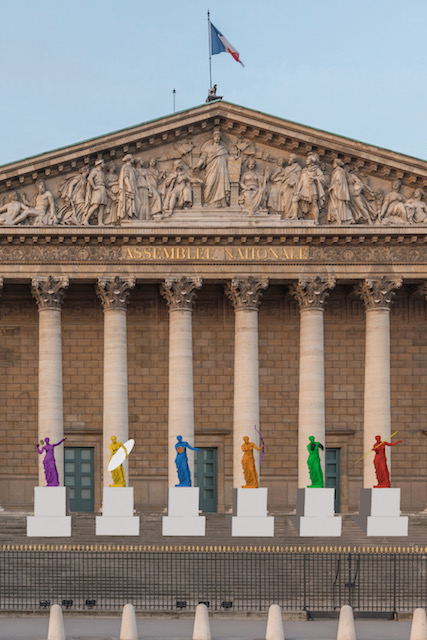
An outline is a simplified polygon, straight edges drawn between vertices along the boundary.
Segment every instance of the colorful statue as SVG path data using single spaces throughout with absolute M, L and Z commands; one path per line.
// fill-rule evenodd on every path
M 113 482 L 109 487 L 125 487 L 126 485 L 125 474 L 122 463 L 111 471 Z M 116 436 L 111 436 L 111 441 L 113 442 L 109 445 L 110 453 L 111 451 L 110 461 L 117 452 L 118 452 L 122 447 L 125 453 L 124 459 L 126 459 L 128 455 L 128 452 L 125 446 L 120 442 L 118 442 Z
M 52 486 L 56 487 L 59 486 L 59 478 L 54 456 L 54 448 L 64 442 L 66 438 L 64 438 L 55 444 L 50 444 L 50 440 L 49 437 L 45 437 L 45 439 L 40 441 L 40 445 L 45 445 L 40 449 L 38 444 L 37 447 L 38 454 L 42 454 L 45 450 L 45 456 L 43 460 L 44 471 L 47 484 L 47 486 Z
M 373 488 L 390 488 L 390 476 L 387 464 L 385 449 L 386 446 L 395 446 L 403 441 L 399 440 L 393 443 L 389 443 L 385 441 L 381 442 L 381 436 L 375 436 L 376 442 L 372 449 L 375 453 L 374 460 L 374 465 L 378 484 Z
M 310 442 L 307 447 L 309 454 L 307 462 L 308 464 L 309 472 L 311 483 L 308 488 L 324 488 L 324 479 L 320 461 L 319 448 L 323 450 L 324 448 L 322 444 L 318 442 L 316 442 L 314 436 L 309 437 Z
M 177 442 L 175 446 L 177 453 L 175 460 L 179 482 L 180 483 L 174 486 L 179 487 L 191 487 L 191 475 L 190 470 L 188 464 L 188 460 L 186 450 L 187 448 L 194 451 L 199 451 L 200 449 L 192 447 L 185 441 L 182 440 L 182 436 L 178 434 L 177 438 Z
M 241 488 L 258 488 L 258 477 L 255 465 L 255 461 L 253 452 L 253 448 L 259 451 L 263 449 L 263 445 L 257 447 L 254 443 L 249 441 L 248 435 L 243 437 L 244 442 L 242 446 L 243 455 L 242 462 L 243 470 L 246 484 Z

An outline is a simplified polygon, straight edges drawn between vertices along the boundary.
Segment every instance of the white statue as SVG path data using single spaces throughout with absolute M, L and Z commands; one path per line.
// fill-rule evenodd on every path
M 401 185 L 400 180 L 395 180 L 392 184 L 392 191 L 386 194 L 378 220 L 382 221 L 386 224 L 406 224 L 409 222 L 405 204 L 405 198 L 399 193 Z
M 337 157 L 333 163 L 333 171 L 331 176 L 331 180 L 329 188 L 328 217 L 328 222 L 340 224 L 346 224 L 354 222 L 351 210 L 349 205 L 350 201 L 350 192 L 347 177 L 347 173 L 343 167 L 343 162 Z
M 300 179 L 295 196 L 300 208 L 303 217 L 313 219 L 316 224 L 319 222 L 319 215 L 325 204 L 325 186 L 326 182 L 325 177 L 319 165 L 319 156 L 315 153 L 308 153 L 306 161 L 306 166 L 302 170 Z
M 204 203 L 208 205 L 215 205 L 218 207 L 224 207 L 229 204 L 230 186 L 228 171 L 228 159 L 229 155 L 226 147 L 222 144 L 220 131 L 216 129 L 213 134 L 213 138 L 211 142 L 205 143 L 202 148 L 202 153 L 197 168 L 205 168 Z
M 115 164 L 112 161 L 109 165 L 107 173 L 105 174 L 105 178 L 108 200 L 106 211 L 105 222 L 107 224 L 117 225 L 119 222 L 118 213 L 120 192 L 119 183 L 119 178 Z
M 350 191 L 350 205 L 353 215 L 354 221 L 357 223 L 363 223 L 372 224 L 377 217 L 377 213 L 372 203 L 375 201 L 375 194 L 371 188 L 365 183 L 357 173 L 355 167 L 352 167 L 348 175 L 348 179 Z
M 2 224 L 10 226 L 17 225 L 26 220 L 29 215 L 30 208 L 18 200 L 18 195 L 16 191 L 13 191 L 8 195 L 6 204 L 0 207 L 0 224 Z
M 152 215 L 161 213 L 162 209 L 162 199 L 159 187 L 159 183 L 165 177 L 165 173 L 158 170 L 157 166 L 157 162 L 155 158 L 151 158 L 148 163 L 148 167 L 146 171 L 146 178 L 149 188 L 149 193 L 148 191 L 150 214 Z
M 84 225 L 88 225 L 92 215 L 97 214 L 98 218 L 98 225 L 102 226 L 104 223 L 104 215 L 108 201 L 104 168 L 105 164 L 103 159 L 99 159 L 95 161 L 95 165 L 90 172 L 87 179 L 86 204 L 86 213 L 82 221 Z
M 119 199 L 117 216 L 119 221 L 127 220 L 128 221 L 137 216 L 140 208 L 138 184 L 138 178 L 134 166 L 134 159 L 132 154 L 126 154 L 123 159 L 123 163 L 119 177 Z
M 174 164 L 174 171 L 170 172 L 165 181 L 166 192 L 164 202 L 164 211 L 170 215 L 173 215 L 176 207 L 183 209 L 192 207 L 193 200 L 192 183 L 197 181 L 190 176 L 181 160 L 176 160 Z
M 64 200 L 64 205 L 58 210 L 58 217 L 62 223 L 79 225 L 83 223 L 86 209 L 86 200 L 87 180 L 89 169 L 87 166 L 83 166 L 78 173 L 66 179 L 59 188 L 60 199 Z
M 28 208 L 27 215 L 34 216 L 34 226 L 41 226 L 57 224 L 58 222 L 55 204 L 53 196 L 50 191 L 46 190 L 46 186 L 43 180 L 39 180 L 36 182 L 37 192 L 33 202 L 33 206 Z
M 266 184 L 268 177 L 268 169 L 266 169 L 264 176 L 255 170 L 256 164 L 254 157 L 250 157 L 248 161 L 248 167 L 247 171 L 243 173 L 240 183 L 240 195 L 239 200 L 246 212 L 252 214 L 261 208 L 265 207 L 266 193 Z
M 422 188 L 415 189 L 411 198 L 406 201 L 406 207 L 408 219 L 416 224 L 425 224 L 427 221 L 427 206 L 423 199 L 426 196 Z
M 297 162 L 295 154 L 290 154 L 288 161 L 288 165 L 284 171 L 284 178 L 282 188 L 282 196 L 283 218 L 287 218 L 294 219 L 298 218 L 298 199 L 296 193 L 300 181 L 302 170 L 300 164 Z

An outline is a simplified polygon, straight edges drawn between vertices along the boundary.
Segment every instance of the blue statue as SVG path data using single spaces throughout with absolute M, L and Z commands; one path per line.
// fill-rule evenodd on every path
M 186 450 L 187 448 L 194 451 L 199 451 L 200 449 L 192 447 L 185 441 L 182 440 L 182 436 L 178 434 L 177 439 L 178 442 L 174 445 L 177 452 L 175 460 L 179 482 L 180 483 L 174 486 L 179 487 L 191 487 L 191 475 L 190 470 L 188 464 L 188 460 Z

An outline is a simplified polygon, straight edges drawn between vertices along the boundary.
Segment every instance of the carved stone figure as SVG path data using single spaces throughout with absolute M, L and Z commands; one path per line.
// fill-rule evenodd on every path
M 427 206 L 424 200 L 425 194 L 422 188 L 417 188 L 413 193 L 412 197 L 406 201 L 406 208 L 409 221 L 411 221 L 417 224 L 422 224 L 427 222 Z
M 241 191 L 239 200 L 246 212 L 252 214 L 259 210 L 260 208 L 265 207 L 266 193 L 266 185 L 268 177 L 268 169 L 266 169 L 264 176 L 255 170 L 256 164 L 255 159 L 250 157 L 248 161 L 248 170 L 242 174 L 240 185 Z
M 122 465 L 120 465 L 111 471 L 113 482 L 110 487 L 126 487 L 125 473 Z M 111 453 L 110 460 L 116 453 L 120 448 L 123 448 L 126 454 L 127 459 L 127 450 L 121 442 L 118 442 L 116 436 L 111 436 L 111 444 L 109 445 L 109 449 Z
M 87 179 L 89 171 L 89 167 L 85 166 L 79 170 L 79 173 L 66 179 L 59 188 L 60 199 L 65 202 L 58 212 L 58 218 L 65 224 L 72 224 L 79 225 L 83 223 L 86 207 L 86 199 Z
M 386 194 L 379 217 L 379 221 L 383 221 L 384 224 L 395 224 L 399 225 L 408 223 L 408 217 L 405 205 L 405 197 L 399 193 L 401 185 L 400 180 L 395 180 L 392 184 L 392 191 Z
M 120 195 L 119 178 L 115 164 L 111 162 L 108 168 L 108 172 L 105 174 L 105 178 L 108 198 L 108 202 L 106 210 L 105 223 L 117 225 L 119 221 L 118 215 L 119 199 Z
M 202 148 L 202 153 L 197 168 L 205 168 L 204 203 L 208 205 L 215 205 L 218 207 L 224 207 L 228 205 L 230 192 L 230 184 L 228 172 L 228 151 L 221 141 L 221 135 L 219 130 L 214 130 L 212 141 L 204 144 Z
M 328 217 L 328 222 L 339 224 L 347 224 L 353 222 L 353 217 L 349 206 L 350 200 L 350 192 L 347 177 L 347 173 L 343 167 L 343 162 L 339 158 L 335 158 L 333 164 L 333 171 L 331 176 L 331 180 L 329 188 Z
M 59 479 L 54 454 L 54 448 L 56 447 L 66 440 L 66 437 L 54 444 L 50 444 L 50 440 L 48 436 L 45 439 L 40 441 L 40 445 L 45 445 L 40 449 L 38 444 L 37 446 L 37 450 L 40 455 L 45 451 L 45 456 L 43 460 L 44 471 L 46 480 L 47 486 L 59 486 Z
M 244 442 L 241 448 L 242 448 L 243 454 L 242 463 L 245 480 L 245 485 L 241 488 L 258 488 L 258 477 L 255 465 L 255 461 L 253 452 L 253 448 L 259 451 L 262 449 L 262 446 L 257 447 L 254 443 L 249 441 L 248 435 L 243 437 Z
M 282 204 L 283 218 L 295 219 L 298 218 L 298 202 L 296 194 L 300 180 L 302 171 L 300 164 L 296 160 L 296 155 L 290 154 L 288 161 L 288 165 L 285 169 L 284 174 L 284 178 L 282 188 Z
M 374 460 L 375 471 L 378 484 L 374 488 L 390 488 L 390 476 L 387 464 L 385 449 L 386 446 L 394 446 L 402 442 L 401 440 L 395 441 L 393 444 L 386 441 L 381 442 L 381 436 L 377 435 L 375 438 L 376 442 L 372 449 L 375 453 Z
M 104 215 L 108 202 L 104 169 L 105 164 L 103 159 L 99 159 L 95 161 L 95 165 L 89 173 L 87 181 L 86 204 L 86 213 L 82 222 L 85 225 L 89 224 L 91 217 L 95 214 L 97 214 L 98 220 L 98 225 L 102 226 L 104 223 Z
M 29 207 L 18 200 L 18 195 L 16 191 L 13 191 L 8 195 L 6 204 L 0 207 L 0 224 L 9 225 L 17 225 L 26 220 L 29 215 Z
M 352 167 L 348 175 L 348 179 L 350 191 L 350 207 L 353 214 L 354 221 L 357 223 L 363 223 L 372 224 L 377 217 L 377 213 L 372 203 L 375 201 L 375 195 L 373 191 L 361 178 L 356 171 L 355 167 Z
M 325 204 L 325 177 L 319 165 L 319 156 L 315 153 L 308 153 L 306 161 L 306 166 L 302 170 L 300 180 L 297 188 L 296 195 L 302 217 L 313 219 L 317 225 L 319 221 L 319 215 Z
M 165 173 L 158 170 L 157 166 L 157 162 L 155 158 L 150 158 L 146 174 L 146 178 L 149 188 L 149 207 L 151 216 L 161 213 L 162 209 L 162 201 L 159 183 L 165 177 Z
M 269 178 L 270 185 L 267 203 L 267 208 L 275 213 L 283 214 L 283 207 L 282 188 L 285 175 L 285 171 L 284 166 L 285 162 L 285 158 L 277 158 L 277 168 Z
M 126 154 L 123 159 L 123 163 L 119 177 L 119 192 L 118 217 L 118 221 L 130 220 L 136 216 L 140 206 L 137 174 L 134 167 L 134 157 L 130 154 Z
M 314 436 L 309 436 L 309 443 L 307 447 L 309 454 L 307 462 L 308 465 L 311 484 L 308 488 L 323 488 L 324 484 L 324 480 L 323 473 L 320 460 L 319 449 L 323 450 L 324 448 L 322 444 L 318 442 L 316 442 Z
M 46 190 L 46 186 L 43 180 L 38 180 L 36 184 L 37 192 L 33 202 L 33 207 L 29 207 L 27 210 L 27 216 L 34 216 L 34 225 L 37 226 L 52 225 L 58 223 L 55 204 L 53 196 L 51 192 Z
M 147 178 L 147 171 L 145 167 L 145 163 L 142 158 L 138 158 L 135 163 L 135 169 L 138 191 L 138 205 L 137 216 L 139 220 L 147 220 L 150 218 L 149 201 L 149 184 Z
M 175 460 L 179 482 L 180 483 L 174 486 L 179 487 L 191 487 L 191 475 L 188 463 L 187 452 L 186 453 L 187 448 L 194 451 L 199 451 L 200 449 L 192 447 L 187 442 L 182 440 L 182 436 L 178 434 L 177 439 L 177 444 L 176 442 L 175 447 L 177 454 Z
M 176 207 L 183 209 L 184 208 L 189 208 L 192 206 L 193 196 L 191 185 L 195 179 L 191 178 L 189 174 L 186 170 L 182 161 L 177 159 L 174 164 L 174 171 L 168 174 L 165 182 L 166 192 L 164 202 L 164 211 L 170 215 L 173 215 Z

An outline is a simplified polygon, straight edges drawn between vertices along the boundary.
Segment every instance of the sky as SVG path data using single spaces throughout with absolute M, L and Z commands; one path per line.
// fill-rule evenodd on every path
M 212 76 L 225 101 L 422 159 L 427 159 L 427 0 L 237 0 L 67 0 L 0 0 L 0 133 L 0 166 L 173 113 L 173 88 L 177 112 L 205 103 L 209 85 L 207 9 L 213 23 L 239 52 L 244 68 L 226 52 L 212 57 Z

